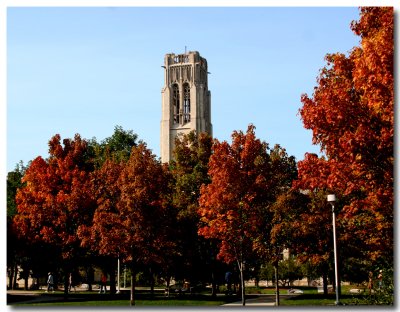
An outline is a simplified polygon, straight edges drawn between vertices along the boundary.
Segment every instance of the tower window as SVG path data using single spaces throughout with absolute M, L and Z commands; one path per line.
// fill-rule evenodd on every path
M 178 85 L 174 84 L 173 87 L 172 97 L 173 109 L 173 116 L 174 124 L 179 124 L 180 120 L 179 111 L 179 89 Z
M 190 88 L 188 84 L 184 84 L 183 88 L 184 92 L 184 97 L 183 102 L 184 100 L 183 107 L 183 122 L 186 123 L 190 122 Z

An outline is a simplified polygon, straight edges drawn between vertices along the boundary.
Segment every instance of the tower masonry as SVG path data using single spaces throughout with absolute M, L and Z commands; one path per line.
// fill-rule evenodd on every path
M 197 133 L 206 132 L 212 136 L 211 111 L 211 94 L 208 88 L 208 71 L 206 59 L 200 56 L 199 52 L 195 51 L 191 51 L 184 54 L 166 54 L 164 60 L 164 78 L 165 84 L 161 91 L 162 100 L 161 134 L 160 138 L 161 142 L 160 149 L 162 162 L 168 162 L 172 159 L 175 139 L 179 133 L 187 134 L 194 129 Z

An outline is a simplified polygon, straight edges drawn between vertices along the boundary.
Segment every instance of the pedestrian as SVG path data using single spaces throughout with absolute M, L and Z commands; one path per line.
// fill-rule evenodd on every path
M 104 293 L 106 293 L 106 287 L 107 279 L 107 275 L 103 273 L 101 277 L 100 284 L 100 289 L 99 293 L 101 293 L 104 287 Z
M 370 296 L 373 288 L 373 272 L 371 271 L 369 271 L 369 276 L 368 274 L 369 279 L 368 282 L 368 286 L 367 286 L 369 290 L 369 294 Z
M 51 272 L 49 272 L 48 275 L 47 283 L 48 287 L 46 291 L 47 292 L 51 291 L 49 290 L 51 289 L 54 294 L 54 278 Z
M 230 295 L 232 294 L 232 274 L 229 270 L 228 273 L 227 271 L 225 275 L 225 279 L 227 286 L 227 294 Z
M 68 290 L 70 293 L 73 286 L 75 293 L 76 291 L 76 287 L 74 282 L 73 275 L 71 272 L 69 275 L 69 286 Z
M 383 280 L 383 273 L 382 268 L 380 271 L 379 269 L 379 273 L 377 279 L 378 277 L 378 283 L 379 289 L 381 289 L 383 285 L 382 278 Z

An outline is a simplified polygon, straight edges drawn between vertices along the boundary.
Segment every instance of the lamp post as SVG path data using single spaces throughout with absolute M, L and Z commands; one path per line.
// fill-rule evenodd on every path
M 116 293 L 119 294 L 120 292 L 120 259 L 119 254 L 118 252 L 118 256 L 117 271 L 117 280 L 118 288 Z
M 340 304 L 339 299 L 339 286 L 338 266 L 337 247 L 336 230 L 336 226 L 335 207 L 334 207 L 336 200 L 336 196 L 333 194 L 331 194 L 327 196 L 327 201 L 331 204 L 332 208 L 332 219 L 333 231 L 334 251 L 334 255 L 335 275 L 335 284 L 336 296 L 336 300 L 335 304 L 338 305 Z

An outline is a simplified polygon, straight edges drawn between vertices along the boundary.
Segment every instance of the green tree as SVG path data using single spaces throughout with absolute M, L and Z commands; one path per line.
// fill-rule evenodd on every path
M 9 285 L 7 286 L 11 289 L 15 289 L 17 278 L 18 265 L 22 262 L 21 254 L 24 250 L 20 248 L 22 243 L 19 240 L 15 232 L 15 228 L 13 226 L 13 221 L 14 217 L 17 213 L 17 206 L 15 201 L 15 197 L 18 190 L 23 186 L 22 179 L 24 175 L 27 168 L 22 161 L 16 165 L 15 169 L 7 174 L 7 268 L 9 280 Z
M 188 134 L 177 137 L 175 142 L 174 159 L 170 164 L 170 169 L 174 179 L 173 203 L 177 210 L 177 245 L 179 257 L 176 260 L 178 268 L 176 279 L 189 279 L 193 285 L 199 282 L 212 282 L 212 295 L 215 296 L 217 288 L 216 281 L 217 269 L 219 266 L 216 259 L 217 250 L 215 242 L 205 239 L 197 234 L 197 229 L 200 218 L 198 214 L 200 187 L 209 183 L 210 179 L 208 175 L 208 163 L 211 155 L 212 139 L 208 134 L 204 133 L 197 134 L 194 130 Z
M 138 135 L 131 130 L 125 130 L 120 126 L 116 125 L 114 129 L 112 136 L 106 138 L 99 143 L 97 142 L 95 138 L 89 141 L 89 147 L 91 152 L 93 156 L 93 161 L 95 164 L 96 168 L 98 168 L 108 159 L 112 159 L 117 162 L 122 161 L 127 161 L 129 158 L 132 148 L 132 147 L 137 146 Z

